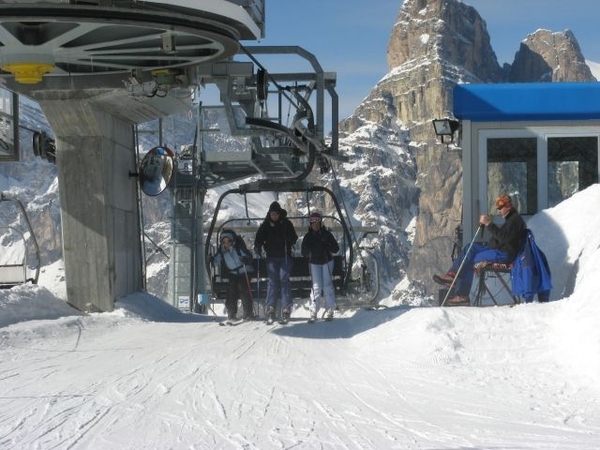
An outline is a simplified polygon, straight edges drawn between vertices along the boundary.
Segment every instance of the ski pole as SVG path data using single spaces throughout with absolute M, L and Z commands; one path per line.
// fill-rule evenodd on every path
M 248 293 L 248 295 L 252 305 L 254 306 L 254 302 L 251 286 L 248 274 L 245 263 L 244 266 L 244 272 L 246 281 L 246 285 Z M 254 312 L 254 307 L 253 308 L 253 314 Z
M 335 296 L 335 287 L 333 283 L 333 275 L 332 270 L 329 265 L 330 261 L 333 261 L 333 264 L 335 264 L 335 259 L 334 259 L 332 254 L 327 250 L 327 254 L 331 257 L 331 260 L 326 262 L 325 264 L 330 278 L 331 285 L 333 286 L 334 292 L 335 309 L 338 311 L 339 307 L 337 303 L 337 296 Z M 323 290 L 323 295 L 324 297 L 325 293 Z
M 216 297 L 214 282 L 214 276 L 216 272 L 216 268 L 214 266 L 214 259 L 213 262 L 209 262 L 210 269 L 209 274 L 209 281 L 211 289 L 211 295 L 209 299 L 208 307 L 215 316 L 217 316 L 216 312 L 214 310 L 213 305 L 214 301 L 215 303 Z
M 263 317 L 261 316 L 260 305 L 260 273 L 261 259 L 259 256 L 257 259 L 257 276 L 256 280 L 257 290 L 257 297 L 256 301 L 257 305 L 257 312 L 259 317 Z
M 310 292 L 312 297 L 311 301 L 315 310 L 315 314 L 316 312 L 316 300 L 314 288 L 314 282 L 311 265 L 312 257 L 312 252 L 310 252 L 308 256 L 308 268 L 311 286 Z
M 456 280 L 459 276 L 468 256 L 473 245 L 480 231 L 484 230 L 484 225 L 480 224 L 469 245 L 461 263 L 458 269 L 450 286 L 447 291 L 443 301 L 440 306 L 444 306 L 447 299 L 455 284 Z

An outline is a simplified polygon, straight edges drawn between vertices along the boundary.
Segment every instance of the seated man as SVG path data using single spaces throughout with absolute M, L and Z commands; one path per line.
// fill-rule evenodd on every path
M 493 223 L 489 215 L 480 215 L 480 224 L 485 226 L 491 237 L 487 243 L 474 243 L 470 246 L 465 247 L 456 259 L 447 273 L 442 275 L 434 275 L 433 280 L 440 284 L 451 286 L 454 282 L 452 295 L 446 303 L 452 306 L 470 306 L 469 295 L 473 277 L 473 267 L 479 263 L 510 263 L 515 259 L 523 244 L 526 231 L 526 225 L 523 219 L 512 205 L 511 199 L 508 195 L 504 194 L 498 197 L 495 203 L 498 212 L 505 220 L 504 224 L 499 227 Z

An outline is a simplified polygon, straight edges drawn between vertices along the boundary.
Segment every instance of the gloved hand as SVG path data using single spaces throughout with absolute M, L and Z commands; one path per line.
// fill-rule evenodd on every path
M 260 247 L 256 247 L 255 249 L 254 247 L 254 253 L 255 253 L 257 258 L 260 259 L 262 258 L 262 251 Z

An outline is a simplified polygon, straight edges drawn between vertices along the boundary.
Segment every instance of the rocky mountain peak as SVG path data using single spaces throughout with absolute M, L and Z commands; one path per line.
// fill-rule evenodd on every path
M 404 185 L 405 193 L 396 192 L 394 198 L 402 199 L 402 204 L 385 204 L 387 221 L 381 230 L 397 228 L 412 234 L 410 240 L 396 242 L 397 236 L 379 236 L 399 250 L 397 258 L 392 258 L 382 252 L 383 265 L 396 268 L 398 274 L 406 273 L 411 285 L 432 294 L 438 289 L 430 280 L 433 273 L 445 270 L 449 264 L 456 227 L 461 224 L 462 181 L 461 153 L 448 150 L 437 143 L 431 124 L 431 119 L 450 116 L 452 109 L 452 89 L 458 83 L 496 83 L 508 81 L 532 82 L 541 81 L 589 81 L 594 80 L 572 32 L 553 33 L 545 30 L 538 30 L 523 41 L 513 64 L 501 68 L 491 44 L 486 24 L 476 9 L 458 0 L 404 0 L 390 35 L 387 50 L 388 74 L 378 83 L 352 116 L 340 123 L 342 143 L 354 147 L 352 135 L 359 134 L 370 123 L 389 130 L 402 129 L 411 144 L 408 148 L 416 163 L 413 184 L 406 178 L 407 172 L 391 166 L 394 172 L 405 174 L 389 185 Z M 419 199 L 410 208 L 416 220 L 408 221 L 406 199 Z M 395 226 L 388 218 L 403 217 Z M 375 196 L 367 188 L 360 195 Z M 393 294 L 400 297 L 404 288 L 399 289 Z M 408 222 L 414 227 L 412 231 L 405 229 Z M 373 166 L 370 161 L 364 161 L 365 166 Z M 352 178 L 353 174 L 349 172 L 345 176 Z
M 471 74 L 482 82 L 498 82 L 502 80 L 502 71 L 490 43 L 490 39 L 485 22 L 474 7 L 455 0 L 405 0 L 391 33 L 387 50 L 387 61 L 390 72 L 408 62 L 424 58 L 443 61 L 447 64 L 458 66 Z
M 529 35 L 522 41 L 508 75 L 508 82 L 550 82 L 573 81 L 597 81 L 586 63 L 574 34 L 569 30 L 557 32 L 541 29 Z

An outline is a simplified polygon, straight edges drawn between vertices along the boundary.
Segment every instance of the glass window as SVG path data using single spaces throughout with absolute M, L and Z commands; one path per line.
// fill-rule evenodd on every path
M 552 207 L 576 193 L 598 182 L 598 137 L 549 137 L 548 142 L 548 206 Z
M 488 211 L 495 214 L 494 202 L 499 194 L 505 193 L 510 195 L 514 205 L 521 214 L 535 214 L 537 210 L 537 138 L 531 137 L 529 138 L 491 138 L 487 140 L 487 191 Z

